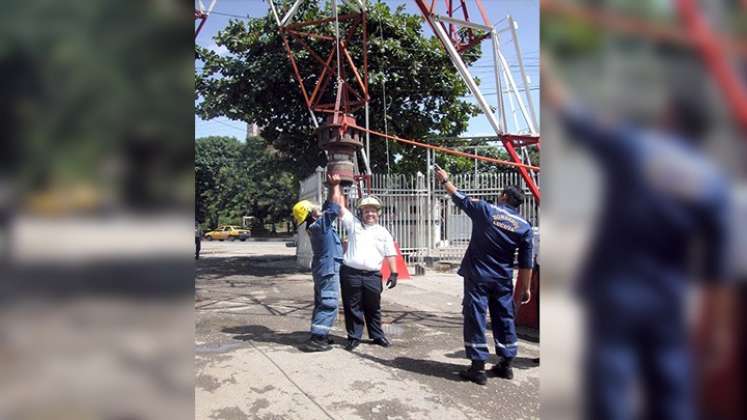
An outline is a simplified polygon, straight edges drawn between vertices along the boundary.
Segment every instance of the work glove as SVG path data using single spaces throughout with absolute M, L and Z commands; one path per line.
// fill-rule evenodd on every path
M 395 287 L 397 283 L 397 279 L 398 275 L 397 273 L 391 273 L 386 283 L 387 288 L 390 289 Z

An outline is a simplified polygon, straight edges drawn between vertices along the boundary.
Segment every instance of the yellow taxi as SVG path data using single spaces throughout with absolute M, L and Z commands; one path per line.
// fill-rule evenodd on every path
M 245 241 L 250 235 L 250 231 L 243 228 L 239 226 L 227 225 L 221 225 L 216 229 L 208 232 L 204 234 L 204 238 L 209 241 L 216 240 L 222 241 L 227 240 L 232 241 L 236 240 Z

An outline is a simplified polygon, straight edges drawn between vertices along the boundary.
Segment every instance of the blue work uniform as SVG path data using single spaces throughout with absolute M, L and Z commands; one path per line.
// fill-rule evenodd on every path
M 626 125 L 608 126 L 596 123 L 587 112 L 574 108 L 563 112 L 563 119 L 572 140 L 587 149 L 599 165 L 603 175 L 603 206 L 588 260 L 583 269 L 578 285 L 587 310 L 588 336 L 585 363 L 585 419 L 617 419 L 646 418 L 683 420 L 695 418 L 693 387 L 685 314 L 687 283 L 690 273 L 693 239 L 703 239 L 704 278 L 713 281 L 724 278 L 728 187 L 717 169 L 683 139 L 668 133 L 646 131 Z M 642 413 L 634 413 L 633 394 L 636 383 L 642 392 Z
M 458 272 L 464 279 L 464 342 L 466 355 L 472 361 L 486 361 L 489 355 L 489 350 L 485 334 L 487 318 L 486 313 L 489 309 L 497 354 L 507 359 L 513 359 L 517 353 L 517 338 L 514 319 L 513 284 L 513 274 L 514 258 L 518 248 L 518 258 L 519 268 L 532 268 L 533 231 L 530 224 L 518 214 L 518 209 L 505 204 L 493 205 L 481 200 L 473 200 L 461 192 L 457 192 L 452 195 L 453 202 L 472 220 L 472 230 L 470 242 Z
M 343 255 L 341 241 L 335 228 L 334 223 L 340 212 L 340 207 L 337 203 L 325 202 L 321 216 L 307 227 L 313 253 L 312 266 L 312 274 L 314 282 L 314 306 L 311 325 L 311 334 L 321 336 L 327 336 L 336 320 L 339 290 L 339 273 Z

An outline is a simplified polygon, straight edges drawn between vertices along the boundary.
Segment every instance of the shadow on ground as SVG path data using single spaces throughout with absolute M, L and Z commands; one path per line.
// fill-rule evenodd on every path
M 202 258 L 196 267 L 196 276 L 201 279 L 214 280 L 232 276 L 238 276 L 243 275 L 261 277 L 300 273 L 304 271 L 295 264 L 295 256 L 289 255 L 273 255 L 269 256 L 249 256 L 227 257 L 218 257 Z
M 356 353 L 357 356 L 380 364 L 389 367 L 427 376 L 450 380 L 460 382 L 464 381 L 459 376 L 459 371 L 466 369 L 470 363 L 464 356 L 464 351 L 446 354 L 447 357 L 457 358 L 458 354 L 463 361 L 462 363 L 450 363 L 424 359 L 419 359 L 407 357 L 397 357 L 391 360 L 384 359 L 371 355 L 360 353 Z M 537 367 L 538 363 L 533 362 L 531 358 L 517 357 L 512 366 L 518 369 L 526 369 Z M 491 354 L 491 359 L 488 360 L 488 365 L 497 363 L 497 357 Z
M 466 367 L 467 364 L 462 364 L 448 363 L 431 360 L 411 358 L 409 357 L 397 357 L 391 360 L 384 359 L 371 355 L 360 353 L 354 353 L 360 357 L 378 363 L 385 366 L 410 372 L 433 377 L 456 381 L 464 381 L 459 377 L 458 372 Z
M 464 381 L 458 376 L 459 371 L 464 369 L 470 364 L 462 350 L 445 354 L 446 357 L 453 359 L 460 359 L 462 363 L 452 363 L 407 357 L 396 357 L 390 360 L 358 352 L 353 352 L 356 356 L 388 367 L 428 376 L 455 381 Z M 300 351 L 300 347 L 309 337 L 309 331 L 278 332 L 261 325 L 244 325 L 246 326 L 230 327 L 222 329 L 223 333 L 232 334 L 234 340 L 249 342 L 257 342 L 272 343 L 292 347 Z M 529 369 L 539 366 L 537 359 L 522 357 L 516 357 L 512 366 L 518 369 Z M 330 335 L 335 345 L 342 345 L 346 342 L 344 337 Z M 491 354 L 488 364 L 494 364 L 498 362 L 497 356 Z
M 406 325 L 415 323 L 416 324 L 434 328 L 462 328 L 463 323 L 461 315 L 455 316 L 450 313 L 444 313 L 424 311 L 404 310 L 390 310 L 382 309 L 382 316 L 387 323 L 395 325 L 401 324 Z
M 275 331 L 264 326 L 258 325 L 247 325 L 243 326 L 224 328 L 221 332 L 229 334 L 234 334 L 233 339 L 248 342 L 256 342 L 273 343 L 293 347 L 300 350 L 299 346 L 305 342 L 310 336 L 309 330 L 284 333 Z M 334 340 L 334 344 L 342 345 L 346 340 L 342 337 L 331 335 L 329 336 Z
M 529 369 L 534 368 L 539 366 L 539 358 L 516 357 L 512 363 L 512 367 L 519 369 Z M 467 360 L 464 350 L 454 352 L 445 354 L 447 358 Z M 487 360 L 488 364 L 494 364 L 498 362 L 498 356 L 494 354 L 490 354 L 488 361 Z

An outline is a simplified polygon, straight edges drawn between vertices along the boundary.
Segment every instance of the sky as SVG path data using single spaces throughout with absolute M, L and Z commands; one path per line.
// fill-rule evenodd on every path
M 511 14 L 518 25 L 518 36 L 526 71 L 530 81 L 530 90 L 536 111 L 539 115 L 539 0 L 482 0 L 491 21 L 495 23 Z M 270 10 L 265 0 L 217 0 L 216 5 L 196 40 L 199 45 L 210 48 L 219 53 L 226 53 L 218 48 L 213 38 L 230 20 L 246 16 L 253 17 L 265 16 Z M 204 121 L 195 115 L 195 138 L 210 136 L 230 136 L 242 139 L 246 136 L 246 123 L 222 117 Z M 497 99 L 493 71 L 493 61 L 490 44 L 486 39 L 482 46 L 483 56 L 470 67 L 472 75 L 482 80 L 481 90 L 489 103 L 495 106 Z M 469 120 L 468 130 L 460 136 L 495 136 L 486 116 L 481 114 Z M 503 44 L 502 51 L 512 69 L 516 83 L 520 81 L 515 51 L 508 34 L 504 33 L 501 37 Z M 420 14 L 414 0 L 383 0 L 392 8 L 405 4 L 407 13 Z M 516 132 L 511 116 L 507 116 L 510 132 Z M 427 23 L 423 22 L 425 36 L 433 35 Z M 474 10 L 474 0 L 468 0 L 470 11 Z M 439 6 L 443 11 L 443 0 L 438 0 Z M 470 102 L 477 103 L 473 97 L 466 97 Z M 481 23 L 480 19 L 474 19 L 474 14 L 470 14 L 474 21 Z M 203 0 L 207 7 L 211 0 Z M 372 114 L 371 119 L 378 118 Z

